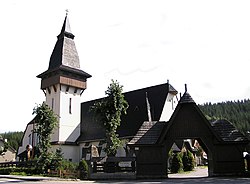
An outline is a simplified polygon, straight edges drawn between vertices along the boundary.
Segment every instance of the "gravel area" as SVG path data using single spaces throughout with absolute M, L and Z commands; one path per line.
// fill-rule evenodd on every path
M 194 171 L 188 172 L 179 173 L 175 174 L 168 174 L 168 177 L 171 178 L 191 178 L 204 177 L 208 177 L 208 168 L 206 167 L 196 167 Z

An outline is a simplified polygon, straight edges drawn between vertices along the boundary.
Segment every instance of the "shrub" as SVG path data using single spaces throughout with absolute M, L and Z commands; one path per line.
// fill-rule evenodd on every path
M 194 158 L 192 154 L 188 149 L 187 151 L 183 153 L 182 161 L 183 163 L 183 170 L 186 171 L 191 171 L 193 170 L 195 165 Z
M 5 175 L 9 175 L 12 171 L 13 173 L 13 168 L 11 167 L 2 167 L 4 168 L 0 168 L 0 174 Z
M 87 179 L 89 172 L 89 168 L 87 162 L 85 160 L 81 160 L 79 163 L 80 177 L 81 180 L 86 179 Z
M 18 175 L 30 175 L 39 174 L 39 171 L 34 167 L 30 168 L 20 167 L 3 167 L 5 168 L 0 168 L 0 174 L 5 175 L 13 174 Z
M 181 171 L 182 171 L 183 167 L 182 159 L 181 154 L 182 153 L 175 153 L 173 156 L 171 167 L 170 169 L 172 173 L 177 173 Z
M 59 170 L 61 166 L 64 159 L 63 158 L 63 153 L 61 148 L 57 148 L 59 149 L 56 149 L 55 153 L 52 154 L 52 157 L 50 165 L 50 169 L 55 170 Z

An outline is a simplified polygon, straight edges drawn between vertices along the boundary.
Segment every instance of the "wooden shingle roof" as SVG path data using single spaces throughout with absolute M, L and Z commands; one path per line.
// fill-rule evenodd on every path
M 71 31 L 69 23 L 68 16 L 66 15 L 60 34 L 57 37 L 57 41 L 55 45 L 52 53 L 50 59 L 48 70 L 42 73 L 37 76 L 39 78 L 44 78 L 49 77 L 53 75 L 57 75 L 58 73 L 64 75 L 68 75 L 69 73 L 73 73 L 78 76 L 76 77 L 79 78 L 87 78 L 91 77 L 91 75 L 85 72 L 80 69 L 80 63 L 79 58 L 76 47 L 74 41 L 74 37 L 75 37 Z
M 248 141 L 248 140 L 240 131 L 236 129 L 232 123 L 224 119 L 219 119 L 221 120 L 217 120 L 211 123 L 212 126 L 215 131 L 222 140 L 226 142 L 233 142 Z
M 166 124 L 166 122 L 144 122 L 140 128 L 137 133 L 133 138 L 128 144 L 129 145 L 135 144 L 138 145 L 145 145 L 156 144 L 158 140 L 159 136 L 161 133 L 163 129 Z
M 175 136 L 180 134 L 185 137 L 194 136 L 194 133 L 188 134 L 193 131 L 185 132 L 189 130 L 183 128 L 184 127 L 192 126 L 192 124 L 185 125 L 183 124 L 189 122 L 191 123 L 200 122 L 194 125 L 204 124 L 202 126 L 198 126 L 203 129 L 197 131 L 194 129 L 198 128 L 193 126 L 196 136 L 200 135 L 201 132 L 212 135 L 218 142 L 223 143 L 247 143 L 248 139 L 241 133 L 229 122 L 225 120 L 218 120 L 210 124 L 192 98 L 189 93 L 185 92 L 181 98 L 178 105 L 168 123 L 160 122 L 145 122 L 143 124 L 129 144 L 132 145 L 152 145 L 157 143 L 160 144 L 164 141 L 165 136 L 170 134 Z M 177 123 L 180 125 L 182 125 L 182 129 L 176 129 L 170 128 Z

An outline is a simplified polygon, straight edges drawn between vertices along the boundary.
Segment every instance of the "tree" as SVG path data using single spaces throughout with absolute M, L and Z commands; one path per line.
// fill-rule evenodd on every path
M 237 129 L 246 135 L 250 128 L 250 100 L 248 99 L 244 99 L 246 100 L 230 101 L 212 104 L 211 102 L 203 104 L 204 105 L 199 105 L 199 107 L 203 112 L 208 119 L 210 121 L 214 121 L 218 119 L 226 119 L 232 123 Z
M 194 169 L 195 163 L 194 158 L 192 154 L 188 149 L 187 151 L 183 153 L 182 159 L 183 165 L 183 170 L 186 171 L 192 171 Z
M 13 149 L 18 150 L 18 148 L 21 142 L 23 136 L 23 132 L 22 131 L 19 131 L 15 132 L 9 132 L 1 133 L 0 136 L 1 138 L 2 136 L 3 140 L 7 139 L 7 141 L 10 147 L 15 148 Z
M 41 153 L 38 159 L 38 161 L 42 168 L 41 168 L 43 172 L 46 171 L 47 168 L 52 158 L 52 153 L 48 151 L 51 147 L 51 142 L 50 144 L 51 138 L 51 133 L 52 135 L 54 129 L 58 124 L 58 118 L 54 113 L 50 107 L 44 102 L 40 105 L 37 105 L 33 110 L 33 114 L 35 114 L 36 115 L 35 120 L 35 131 L 38 135 L 39 139 L 38 148 L 40 149 Z
M 128 109 L 128 104 L 124 97 L 123 92 L 122 94 L 123 87 L 116 81 L 112 80 L 111 83 L 108 88 L 105 92 L 106 98 L 105 98 L 100 102 L 95 103 L 92 109 L 98 116 L 98 117 L 103 124 L 105 128 L 107 145 L 105 150 L 108 156 L 113 156 L 116 154 L 117 148 L 121 146 L 121 142 L 117 134 L 117 129 L 120 125 L 121 119 L 121 115 L 126 113 L 127 107 Z
M 182 157 L 181 153 L 176 153 L 173 155 L 172 162 L 170 169 L 172 173 L 177 173 L 181 171 L 182 171 L 183 168 Z
M 61 148 L 60 147 L 56 149 L 55 153 L 52 154 L 52 157 L 50 165 L 52 167 L 49 169 L 59 170 L 62 164 L 64 158 L 63 157 L 63 153 Z

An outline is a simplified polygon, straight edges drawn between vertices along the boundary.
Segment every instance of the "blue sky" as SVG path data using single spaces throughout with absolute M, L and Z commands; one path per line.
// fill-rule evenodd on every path
M 157 84 L 165 83 L 169 79 L 170 83 L 180 92 L 184 92 L 184 84 L 188 83 L 188 91 L 196 102 L 200 104 L 207 102 L 216 102 L 249 98 L 250 94 L 249 72 L 250 52 L 250 1 L 214 0 L 193 0 L 189 1 L 181 0 L 165 1 L 143 0 L 109 1 L 93 0 L 89 1 L 79 0 L 45 0 L 41 1 L 21 0 L 0 1 L 1 10 L 0 12 L 1 26 L 0 30 L 1 40 L 0 44 L 2 69 L 0 73 L 2 104 L 1 123 L 0 132 L 11 131 L 24 131 L 27 123 L 32 119 L 32 111 L 36 104 L 40 104 L 46 98 L 40 88 L 40 79 L 35 77 L 48 68 L 49 60 L 65 16 L 65 10 L 69 9 L 69 18 L 71 29 L 75 36 L 75 41 L 81 64 L 81 69 L 94 76 L 88 80 L 88 89 L 82 94 L 82 101 L 103 97 L 106 89 L 112 79 L 118 80 L 124 87 L 124 91 L 128 91 Z

